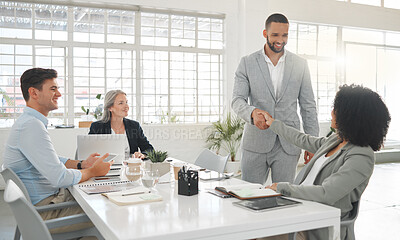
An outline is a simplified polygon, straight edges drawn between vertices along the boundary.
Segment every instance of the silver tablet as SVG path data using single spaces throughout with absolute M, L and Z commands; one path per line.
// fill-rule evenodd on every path
M 240 207 L 253 211 L 258 212 L 266 211 L 281 208 L 293 206 L 296 206 L 297 204 L 301 204 L 301 202 L 295 201 L 278 196 L 276 197 L 271 197 L 248 200 L 245 200 L 237 202 L 233 202 L 234 205 Z

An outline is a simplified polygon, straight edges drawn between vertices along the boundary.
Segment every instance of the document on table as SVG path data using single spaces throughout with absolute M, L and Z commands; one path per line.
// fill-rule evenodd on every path
M 216 187 L 215 190 L 218 191 L 225 193 L 242 200 L 260 198 L 271 197 L 276 196 L 280 196 L 281 194 L 274 191 L 275 190 L 269 189 L 265 189 L 264 185 L 258 184 L 247 183 L 247 184 L 232 185 L 226 186 Z
M 126 205 L 154 202 L 161 201 L 163 200 L 162 196 L 152 193 L 151 192 L 148 188 L 141 186 L 135 188 L 120 192 L 105 193 L 101 194 L 106 197 L 111 201 L 116 204 L 121 206 Z

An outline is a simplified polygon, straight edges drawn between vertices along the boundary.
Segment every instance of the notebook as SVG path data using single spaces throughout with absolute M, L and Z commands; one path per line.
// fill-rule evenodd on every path
M 295 206 L 302 203 L 297 201 L 296 201 L 281 197 L 282 196 L 276 196 L 278 197 L 263 198 L 257 199 L 245 200 L 237 202 L 233 202 L 233 205 L 247 209 L 252 211 L 259 212 L 275 209 L 288 207 L 293 206 Z
M 162 201 L 163 200 L 162 196 L 152 193 L 151 193 L 149 189 L 142 186 L 140 186 L 124 191 L 120 192 L 102 193 L 102 195 L 106 197 L 111 201 L 117 205 L 123 206 L 126 205 L 145 203 L 152 202 Z
M 95 194 L 111 192 L 122 191 L 131 189 L 140 186 L 140 184 L 136 182 L 126 181 L 115 181 L 113 182 L 103 182 L 86 184 L 82 184 L 78 185 L 81 190 L 88 194 Z
M 216 187 L 215 190 L 232 196 L 242 200 L 260 198 L 272 197 L 281 195 L 282 194 L 278 193 L 271 189 L 265 189 L 264 185 L 259 184 L 245 183 L 247 184 L 231 185 L 219 187 Z

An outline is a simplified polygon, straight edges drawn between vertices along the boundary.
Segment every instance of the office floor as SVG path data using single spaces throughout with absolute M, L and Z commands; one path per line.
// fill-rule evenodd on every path
M 375 166 L 375 169 L 368 186 L 362 197 L 360 212 L 355 227 L 356 238 L 360 240 L 374 240 L 379 239 L 392 240 L 390 239 L 396 240 L 400 239 L 400 231 L 397 230 L 400 225 L 400 189 L 398 185 L 400 182 L 400 163 L 387 163 L 385 164 L 380 164 Z M 15 220 L 10 209 L 3 199 L 3 191 L 0 191 L 0 240 L 11 240 L 15 229 Z

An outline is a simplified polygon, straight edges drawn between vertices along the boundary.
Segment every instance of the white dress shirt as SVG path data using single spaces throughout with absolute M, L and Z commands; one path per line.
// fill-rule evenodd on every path
M 266 54 L 264 49 L 264 51 L 263 52 L 265 61 L 267 62 L 268 67 L 270 75 L 274 88 L 276 98 L 278 97 L 279 91 L 280 90 L 283 79 L 285 64 L 286 52 L 284 49 L 284 53 L 280 58 L 275 66 Z
M 314 185 L 314 182 L 317 175 L 320 171 L 325 162 L 329 160 L 329 157 L 327 157 L 324 155 L 323 155 L 317 159 L 314 164 L 312 168 L 305 179 L 300 185 Z

